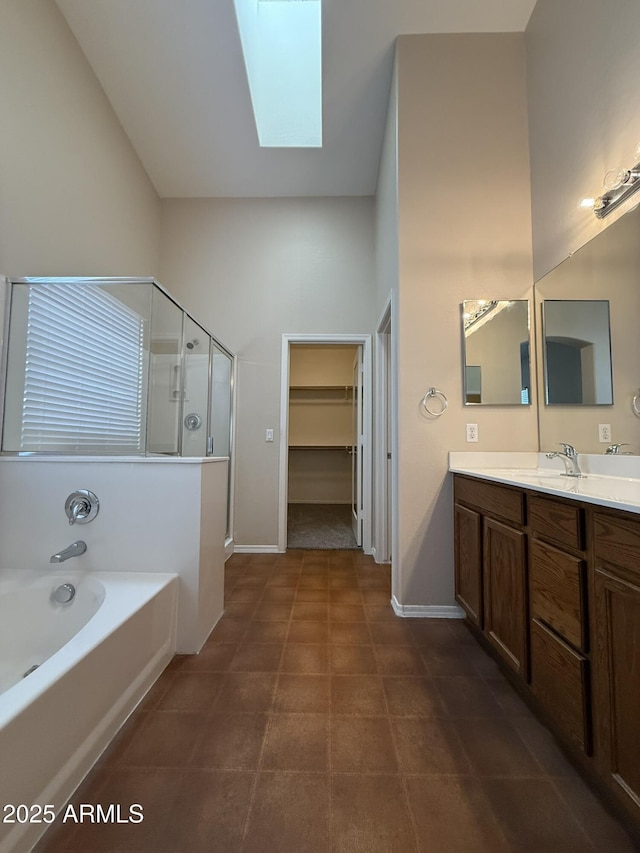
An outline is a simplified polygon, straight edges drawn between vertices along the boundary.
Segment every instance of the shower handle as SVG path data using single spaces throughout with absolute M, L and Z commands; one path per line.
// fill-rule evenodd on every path
M 95 493 L 85 489 L 79 489 L 69 495 L 65 503 L 65 512 L 69 520 L 69 525 L 78 524 L 86 524 L 92 521 L 97 515 L 99 511 L 99 501 Z

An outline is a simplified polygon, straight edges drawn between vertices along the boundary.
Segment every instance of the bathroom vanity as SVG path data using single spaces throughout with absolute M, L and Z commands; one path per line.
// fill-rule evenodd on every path
M 635 823 L 640 826 L 640 518 L 640 479 L 591 475 L 575 479 L 547 469 L 478 468 L 453 462 L 454 486 L 456 599 L 465 611 L 470 628 L 510 674 L 512 680 L 585 771 L 602 782 Z

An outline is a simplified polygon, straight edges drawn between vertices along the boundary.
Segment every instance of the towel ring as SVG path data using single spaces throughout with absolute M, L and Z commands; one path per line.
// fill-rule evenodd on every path
M 421 406 L 428 415 L 432 417 L 439 417 L 446 411 L 448 404 L 448 400 L 445 394 L 433 387 L 430 387 L 421 402 Z M 434 398 L 438 399 L 441 405 L 440 409 L 435 411 L 430 408 L 428 401 Z M 640 411 L 638 411 L 638 415 L 640 416 Z
M 635 395 L 634 395 L 632 399 L 631 406 L 632 410 L 636 416 L 640 417 L 640 409 L 639 405 L 640 395 L 640 391 Z

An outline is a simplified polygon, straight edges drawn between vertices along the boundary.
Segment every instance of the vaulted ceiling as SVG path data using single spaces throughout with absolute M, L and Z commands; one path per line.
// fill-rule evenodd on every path
M 287 149 L 259 148 L 233 0 L 56 0 L 112 105 L 117 116 L 161 197 L 296 196 L 372 195 L 375 190 L 391 76 L 394 40 L 397 35 L 417 33 L 524 31 L 536 0 L 323 0 L 323 147 L 319 149 Z

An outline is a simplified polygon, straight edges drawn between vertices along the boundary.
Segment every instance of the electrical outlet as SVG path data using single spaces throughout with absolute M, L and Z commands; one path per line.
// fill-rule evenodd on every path
M 610 424 L 599 424 L 598 426 L 599 442 L 608 444 L 612 442 L 611 433 L 611 428 Z
M 466 442 L 477 443 L 478 441 L 478 424 L 468 423 L 466 425 Z
M 270 428 L 269 427 L 266 431 L 265 441 L 268 442 L 273 442 L 274 440 L 274 430 Z

